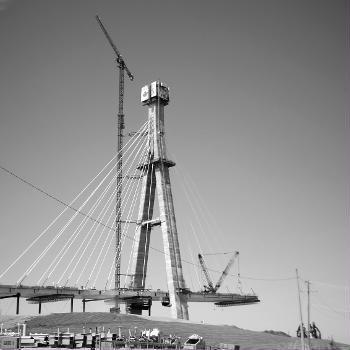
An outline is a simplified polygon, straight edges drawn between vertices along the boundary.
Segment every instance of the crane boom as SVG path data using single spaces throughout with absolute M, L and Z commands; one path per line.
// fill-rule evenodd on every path
M 206 266 L 203 258 L 201 254 L 198 254 L 198 258 L 203 272 L 205 276 L 208 283 L 208 288 L 210 292 L 215 292 L 212 280 L 211 279 L 208 270 Z
M 131 81 L 135 78 L 134 77 L 133 75 L 127 67 L 122 55 L 120 53 L 112 40 L 106 29 L 100 19 L 98 15 L 95 15 L 96 19 L 100 26 L 108 41 L 115 53 L 117 57 L 117 63 L 121 65 L 128 75 Z
M 214 288 L 214 292 L 216 292 L 220 287 L 222 283 L 226 277 L 229 271 L 233 264 L 235 259 L 239 254 L 239 253 L 237 250 L 233 256 L 232 256 L 222 274 L 219 279 Z

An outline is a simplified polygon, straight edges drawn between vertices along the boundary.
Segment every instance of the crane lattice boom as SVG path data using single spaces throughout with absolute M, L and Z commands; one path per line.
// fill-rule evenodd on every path
M 208 288 L 210 292 L 215 292 L 214 289 L 213 283 L 210 277 L 208 270 L 206 266 L 203 258 L 201 254 L 198 254 L 198 258 L 203 272 L 205 276 L 208 283 Z
M 235 258 L 239 255 L 239 251 L 236 251 L 229 261 L 226 267 L 222 273 L 214 288 L 214 286 L 210 276 L 207 268 L 202 255 L 198 253 L 198 257 L 200 264 L 200 265 L 208 283 L 207 290 L 212 293 L 216 293 L 222 284 L 228 274 L 228 273 L 234 262 Z
M 233 264 L 235 259 L 239 254 L 239 253 L 237 250 L 233 256 L 232 256 L 223 272 L 215 286 L 214 291 L 215 289 L 215 292 L 219 289 L 222 283 L 226 277 L 229 271 Z

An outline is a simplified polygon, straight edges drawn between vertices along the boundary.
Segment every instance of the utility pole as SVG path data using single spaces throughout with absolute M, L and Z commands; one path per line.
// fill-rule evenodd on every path
M 118 128 L 117 166 L 117 179 L 116 184 L 117 188 L 116 199 L 116 220 L 115 224 L 116 228 L 116 244 L 115 248 L 116 252 L 115 259 L 115 290 L 120 289 L 120 265 L 121 243 L 121 211 L 122 189 L 122 182 L 123 178 L 122 169 L 123 132 L 125 127 L 123 106 L 124 96 L 124 72 L 125 70 L 130 80 L 133 81 L 134 77 L 126 65 L 122 55 L 121 55 L 98 16 L 96 14 L 96 19 L 113 50 L 116 56 L 116 60 L 119 71 L 119 96 L 117 130 Z M 116 302 L 115 308 L 110 310 L 113 311 L 119 312 L 119 304 Z
M 305 350 L 304 335 L 303 325 L 302 310 L 301 304 L 300 289 L 299 280 L 298 269 L 296 269 L 296 274 L 298 293 L 299 310 L 300 318 L 300 326 L 301 344 L 301 350 Z

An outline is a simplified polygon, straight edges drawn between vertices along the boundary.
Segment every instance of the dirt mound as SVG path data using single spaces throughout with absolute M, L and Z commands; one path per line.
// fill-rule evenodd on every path
M 105 313 L 87 313 L 67 313 L 53 314 L 42 316 L 26 318 L 28 331 L 31 332 L 55 332 L 58 328 L 62 331 L 66 331 L 68 327 L 71 332 L 83 332 L 83 327 L 88 331 L 90 327 L 94 331 L 96 327 L 104 327 L 106 331 L 109 329 L 113 332 L 117 333 L 120 327 L 122 334 L 128 334 L 129 328 L 133 333 L 136 329 L 138 333 L 143 329 L 158 328 L 162 331 L 164 335 L 173 334 L 180 336 L 183 342 L 190 335 L 196 333 L 204 337 L 208 346 L 214 346 L 223 343 L 237 344 L 241 346 L 241 350 L 259 350 L 300 349 L 300 339 L 283 335 L 278 335 L 252 331 L 241 329 L 234 326 L 222 325 L 212 325 L 187 322 L 179 322 L 172 320 L 132 315 Z M 348 346 L 336 343 L 333 348 L 327 340 L 312 340 L 312 348 L 321 350 L 332 349 L 348 349 Z M 19 319 L 14 317 L 12 321 L 17 325 Z M 0 316 L 1 321 L 5 316 Z
M 0 315 L 0 323 L 4 329 L 17 329 L 18 322 L 19 323 L 23 323 L 25 322 L 36 316 L 24 315 Z

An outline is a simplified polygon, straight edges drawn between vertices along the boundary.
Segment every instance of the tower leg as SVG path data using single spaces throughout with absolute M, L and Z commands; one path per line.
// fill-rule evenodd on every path
M 19 312 L 19 309 L 20 295 L 21 294 L 17 293 L 16 298 L 16 313 L 18 316 Z
M 156 169 L 156 176 L 158 199 L 160 210 L 160 215 L 161 225 L 165 255 L 166 268 L 169 294 L 171 306 L 171 313 L 174 318 L 185 319 L 189 319 L 187 302 L 184 297 L 179 294 L 179 290 L 185 288 L 185 284 L 182 271 L 182 265 L 174 210 L 170 183 L 169 168 L 161 163 Z
M 151 311 L 152 303 L 152 299 L 150 298 L 148 302 L 148 315 L 151 316 Z
M 74 299 L 72 296 L 70 305 L 71 307 L 71 311 L 69 312 L 73 313 L 73 305 L 74 307 L 73 300 Z
M 156 182 L 155 173 L 153 165 L 149 164 L 144 166 L 144 173 L 141 192 L 138 220 L 139 224 L 135 233 L 135 241 L 131 270 L 133 274 L 130 284 L 130 288 L 137 288 L 141 289 L 145 287 L 145 283 L 147 272 L 147 267 L 149 250 L 151 227 L 150 225 L 142 225 L 142 222 L 152 219 L 153 213 L 154 201 Z

